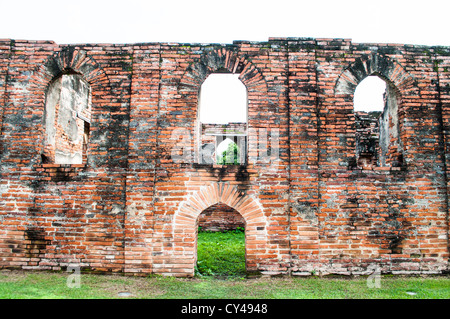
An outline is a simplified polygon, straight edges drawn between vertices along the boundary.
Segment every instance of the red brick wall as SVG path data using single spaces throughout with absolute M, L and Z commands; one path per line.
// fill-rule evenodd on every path
M 198 225 L 202 231 L 225 231 L 234 230 L 240 228 L 245 228 L 245 221 L 241 215 L 235 210 L 231 208 L 226 205 L 220 203 L 212 206 L 203 211 L 198 218 Z
M 448 180 L 448 145 L 450 48 L 381 44 L 356 44 L 346 39 L 273 38 L 266 42 L 239 41 L 229 45 L 164 43 L 59 45 L 53 42 L 0 40 L 1 165 L 0 198 L 0 268 L 59 269 L 75 264 L 90 270 L 187 276 L 193 275 L 196 256 L 196 228 L 199 214 L 220 202 L 239 212 L 246 222 L 246 270 L 274 274 L 304 275 L 312 272 L 350 274 L 365 273 L 374 265 L 387 273 L 441 273 L 449 269 Z M 198 165 L 198 96 L 201 84 L 211 72 L 225 71 L 239 74 L 248 92 L 248 164 L 239 166 Z M 55 164 L 42 162 L 45 145 L 44 109 L 47 89 L 52 81 L 69 70 L 78 74 L 90 85 L 92 97 L 90 134 L 83 164 Z M 398 110 L 391 119 L 399 134 L 390 135 L 386 164 L 362 165 L 357 154 L 361 126 L 353 110 L 353 93 L 358 83 L 371 73 L 380 76 L 389 84 L 398 100 Z

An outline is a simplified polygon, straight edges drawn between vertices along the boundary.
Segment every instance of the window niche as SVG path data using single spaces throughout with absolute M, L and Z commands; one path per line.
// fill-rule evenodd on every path
M 56 164 L 85 164 L 87 160 L 87 148 L 88 144 L 91 118 L 91 89 L 89 84 L 78 74 L 68 72 L 58 77 L 52 81 L 46 93 L 44 122 L 45 132 L 44 150 L 42 156 L 42 160 L 43 164 L 51 163 Z
M 232 165 L 245 165 L 247 161 L 247 90 L 245 86 L 238 78 L 239 74 L 223 73 L 214 73 L 209 75 L 202 85 L 200 91 L 198 117 L 198 143 L 199 147 L 198 154 L 198 163 L 203 164 Z
M 399 117 L 398 113 L 399 101 L 399 97 L 397 91 L 393 85 L 376 75 L 372 75 L 365 78 L 356 88 L 354 96 L 354 105 L 356 128 L 356 155 L 358 167 L 364 168 L 383 167 L 400 167 L 403 163 L 402 148 L 399 133 Z

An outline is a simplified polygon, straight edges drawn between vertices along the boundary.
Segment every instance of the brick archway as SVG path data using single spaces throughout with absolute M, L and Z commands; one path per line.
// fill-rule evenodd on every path
M 356 59 L 356 61 L 350 65 L 340 74 L 335 86 L 335 95 L 349 94 L 353 94 L 358 84 L 369 75 L 377 75 L 386 80 L 402 93 L 415 88 L 414 84 L 415 80 L 398 62 L 386 56 L 374 53 L 376 54 L 369 55 Z
M 189 60 L 176 87 L 177 91 L 180 95 L 178 102 L 193 110 L 197 110 L 195 117 L 194 124 L 186 129 L 191 134 L 193 143 L 190 145 L 191 149 L 195 150 L 193 158 L 194 162 L 201 163 L 200 157 L 201 137 L 201 129 L 199 117 L 199 106 L 201 86 L 210 74 L 219 73 L 239 74 L 238 78 L 244 85 L 247 91 L 247 116 L 246 127 L 251 128 L 264 124 L 258 123 L 257 117 L 252 115 L 266 109 L 269 105 L 269 90 L 266 77 L 256 64 L 252 62 L 247 55 L 242 53 L 235 47 L 226 47 L 217 48 L 212 47 L 203 50 L 200 56 Z M 247 155 L 253 151 L 257 152 L 255 143 L 247 142 Z
M 62 49 L 46 59 L 42 64 L 33 71 L 30 88 L 37 97 L 36 103 L 39 112 L 44 113 L 47 92 L 49 87 L 54 80 L 64 74 L 77 74 L 90 85 L 91 93 L 91 106 L 92 104 L 90 129 L 91 133 L 90 139 L 90 144 L 98 140 L 97 136 L 102 132 L 109 131 L 113 131 L 114 125 L 114 120 L 112 116 L 105 116 L 106 113 L 112 114 L 117 107 L 113 106 L 114 92 L 109 78 L 105 71 L 100 65 L 87 51 L 70 46 Z M 41 135 L 38 145 L 41 155 L 44 149 L 45 129 L 43 121 L 39 128 Z M 96 165 L 96 155 L 92 153 L 88 164 L 92 166 Z M 106 107 L 109 112 L 105 112 Z
M 266 224 L 266 219 L 261 207 L 255 199 L 238 191 L 236 187 L 227 183 L 212 183 L 203 187 L 181 204 L 173 219 L 174 256 L 177 261 L 184 263 L 183 271 L 188 275 L 193 276 L 196 259 L 196 249 L 197 221 L 198 217 L 204 210 L 217 203 L 222 203 L 234 209 L 241 214 L 246 223 L 246 259 L 247 271 L 252 272 L 257 270 L 260 263 L 259 259 L 262 254 L 267 241 Z
M 94 91 L 99 91 L 104 94 L 105 89 L 109 89 L 111 85 L 108 77 L 105 72 L 95 60 L 86 51 L 72 47 L 67 47 L 51 56 L 41 65 L 34 71 L 32 84 L 30 88 L 40 90 L 45 94 L 45 90 L 52 80 L 62 74 L 70 70 L 80 74 L 91 86 Z
M 192 89 L 197 91 L 210 73 L 217 72 L 226 72 L 234 74 L 240 74 L 239 78 L 250 93 L 254 91 L 267 92 L 267 83 L 261 71 L 251 62 L 244 57 L 239 56 L 237 52 L 223 48 L 213 50 L 204 52 L 200 58 L 193 61 L 191 63 L 186 69 L 180 82 L 180 90 L 187 90 Z

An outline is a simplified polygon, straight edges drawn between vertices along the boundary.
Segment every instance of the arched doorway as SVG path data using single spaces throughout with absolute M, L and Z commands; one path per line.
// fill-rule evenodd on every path
M 225 204 L 221 203 L 217 203 L 204 210 L 199 216 L 197 220 L 197 229 L 196 274 L 203 276 L 214 276 L 218 277 L 231 276 L 243 276 L 246 274 L 245 241 L 245 220 L 239 212 Z
M 165 268 L 173 267 L 172 273 L 178 276 L 193 276 L 195 271 L 195 267 L 197 260 L 197 247 L 198 217 L 203 211 L 216 204 L 222 203 L 234 209 L 241 215 L 245 222 L 246 271 L 252 273 L 259 271 L 260 267 L 264 262 L 264 254 L 266 254 L 267 237 L 266 218 L 262 209 L 258 202 L 253 198 L 240 192 L 235 186 L 224 182 L 222 183 L 212 183 L 204 186 L 187 198 L 180 206 L 174 217 L 172 230 L 173 238 L 173 250 L 174 254 L 167 259 L 163 260 Z

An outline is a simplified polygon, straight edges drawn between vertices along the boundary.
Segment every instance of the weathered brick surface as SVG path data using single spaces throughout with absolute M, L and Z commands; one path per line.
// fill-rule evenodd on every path
M 204 231 L 219 231 L 234 230 L 240 227 L 245 227 L 245 221 L 240 213 L 226 205 L 219 203 L 206 209 L 202 213 L 198 218 L 198 226 Z
M 374 266 L 391 273 L 441 273 L 449 270 L 449 223 L 448 219 L 450 98 L 450 48 L 381 44 L 356 44 L 346 39 L 273 38 L 266 42 L 237 41 L 230 45 L 165 43 L 60 45 L 46 41 L 0 40 L 1 166 L 0 197 L 0 268 L 59 269 L 75 264 L 91 270 L 133 273 L 154 273 L 178 276 L 192 276 L 196 257 L 196 235 L 200 213 L 220 202 L 240 213 L 246 224 L 246 261 L 248 270 L 272 274 L 304 275 L 312 272 L 349 274 L 366 273 Z M 199 92 L 202 83 L 211 72 L 238 73 L 248 92 L 248 162 L 243 166 L 198 164 L 198 144 L 201 127 L 197 120 Z M 65 73 L 77 73 L 89 84 L 92 97 L 89 139 L 83 164 L 59 164 L 42 162 L 45 151 L 45 113 L 46 93 L 50 83 Z M 388 83 L 388 106 L 376 131 L 376 123 L 353 113 L 353 94 L 358 83 L 373 73 Z M 368 135 L 375 131 L 385 137 L 371 150 Z

